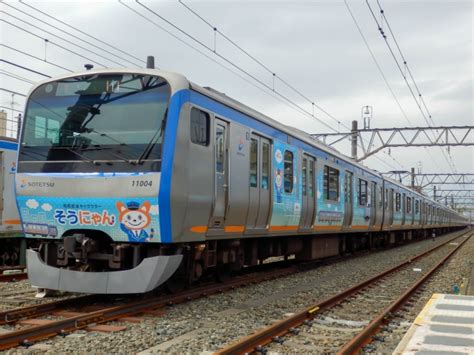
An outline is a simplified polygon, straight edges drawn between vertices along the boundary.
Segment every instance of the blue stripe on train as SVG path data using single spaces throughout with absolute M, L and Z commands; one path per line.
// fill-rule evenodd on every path
M 0 140 L 0 149 L 5 149 L 12 150 L 16 151 L 18 148 L 18 144 L 13 142 Z
M 179 117 L 182 105 L 189 102 L 208 110 L 225 119 L 228 119 L 265 134 L 277 140 L 287 142 L 288 135 L 281 131 L 229 107 L 195 91 L 185 89 L 177 92 L 171 98 L 165 132 L 162 157 L 162 172 L 160 184 L 159 199 L 161 238 L 163 243 L 172 243 L 171 212 L 171 193 L 172 171 L 174 153 Z M 318 158 L 326 159 L 330 154 L 322 151 L 297 139 L 292 139 L 291 145 L 302 149 Z M 344 161 L 338 161 L 342 168 L 346 168 L 350 167 L 352 171 L 360 169 Z M 379 177 L 365 171 L 366 174 L 371 176 L 381 183 L 382 179 Z

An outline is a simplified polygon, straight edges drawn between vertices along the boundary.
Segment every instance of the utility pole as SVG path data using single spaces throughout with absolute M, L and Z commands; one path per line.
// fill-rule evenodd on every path
M 22 114 L 20 113 L 16 116 L 17 120 L 16 125 L 17 123 L 16 132 L 16 137 L 18 141 L 20 138 L 21 122 L 22 118 Z M 12 137 L 13 135 L 14 125 L 14 121 L 13 123 L 12 130 Z
M 351 155 L 352 159 L 357 160 L 357 150 L 358 130 L 358 124 L 357 120 L 353 120 L 352 122 L 351 139 Z
M 414 189 L 415 185 L 415 168 L 411 168 L 411 188 Z

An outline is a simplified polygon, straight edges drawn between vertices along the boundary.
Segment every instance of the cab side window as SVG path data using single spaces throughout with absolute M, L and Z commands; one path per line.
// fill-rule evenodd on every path
M 191 113 L 190 132 L 191 142 L 204 146 L 208 146 L 210 141 L 209 139 L 210 133 L 209 135 L 210 129 L 209 130 L 210 122 L 210 117 L 208 113 L 203 111 L 196 108 L 192 108 Z

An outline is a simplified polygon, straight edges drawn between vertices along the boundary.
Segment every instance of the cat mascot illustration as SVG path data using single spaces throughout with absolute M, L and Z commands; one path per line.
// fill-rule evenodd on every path
M 154 235 L 154 230 L 152 227 L 149 235 L 145 229 L 151 223 L 151 217 L 149 212 L 151 207 L 149 202 L 145 200 L 141 205 L 136 202 L 130 202 L 125 205 L 121 202 L 117 202 L 116 206 L 119 212 L 120 229 L 126 233 L 130 242 L 143 242 L 150 241 Z

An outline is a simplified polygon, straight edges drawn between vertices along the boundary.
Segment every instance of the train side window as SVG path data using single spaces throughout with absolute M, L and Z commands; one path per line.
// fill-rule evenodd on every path
M 409 197 L 407 197 L 407 213 L 410 214 L 411 214 L 412 210 L 412 199 Z
M 293 153 L 289 151 L 286 150 L 284 156 L 284 189 L 286 193 L 292 193 L 293 189 Z
M 324 183 L 325 199 L 333 201 L 338 201 L 339 195 L 339 170 L 332 168 L 328 166 L 324 166 Z
M 367 181 L 361 179 L 357 179 L 359 180 L 359 188 L 358 197 L 359 205 L 364 206 L 367 204 L 367 188 L 368 184 Z
M 210 118 L 209 114 L 196 108 L 192 108 L 191 111 L 190 134 L 192 142 L 204 146 L 208 146 L 210 141 L 209 139 L 210 133 L 209 135 Z
M 419 212 L 419 202 L 420 204 L 419 200 L 415 200 L 415 214 L 418 214 Z
M 401 195 L 400 193 L 396 193 L 395 204 L 395 209 L 398 213 L 401 209 Z
M 267 143 L 262 142 L 262 178 L 261 184 L 262 189 L 268 190 L 269 186 L 270 160 L 269 162 L 270 150 L 270 145 Z
M 251 140 L 250 149 L 250 186 L 253 187 L 257 187 L 258 185 L 258 173 L 257 169 L 258 165 L 258 142 L 257 140 L 252 138 Z

